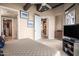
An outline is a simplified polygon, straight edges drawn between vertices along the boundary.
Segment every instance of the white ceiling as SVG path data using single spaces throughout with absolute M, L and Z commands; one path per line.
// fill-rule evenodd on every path
M 16 17 L 18 13 L 15 11 L 8 9 L 2 8 L 2 14 L 1 12 L 2 16 L 12 17 Z M 0 3 L 1 6 L 5 6 L 8 7 L 16 9 L 15 8 L 17 9 L 20 8 L 24 8 L 22 7 L 26 4 L 24 3 Z
M 3 6 L 15 9 L 17 10 L 22 9 L 25 4 L 26 3 L 0 3 L 0 6 Z
M 17 12 L 9 9 L 2 8 L 1 11 L 1 15 L 4 16 L 11 17 L 15 17 L 19 14 Z
M 0 3 L 0 5 L 9 5 L 9 6 L 13 5 L 20 6 L 24 6 L 26 4 L 24 3 Z

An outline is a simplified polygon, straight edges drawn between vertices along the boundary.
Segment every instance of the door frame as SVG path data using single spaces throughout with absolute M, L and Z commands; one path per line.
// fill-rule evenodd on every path
M 3 32 L 3 21 L 4 19 L 2 18 L 8 19 L 12 21 L 12 28 L 13 26 L 13 20 L 16 20 L 14 18 L 6 17 L 1 17 L 1 35 Z M 16 40 L 18 35 L 17 34 L 18 33 L 17 30 L 18 30 L 17 25 L 17 20 L 16 22 L 16 33 L 17 31 L 16 35 Z M 13 29 L 10 30 L 12 30 L 12 34 L 13 33 Z M 13 38 L 13 34 L 12 35 L 12 40 Z
M 3 33 L 3 21 L 4 19 L 3 18 L 11 20 L 12 24 L 13 24 L 13 18 L 8 18 L 8 17 L 1 17 L 1 23 L 2 25 L 1 25 L 1 35 Z M 12 32 L 11 34 L 13 38 Z M 12 28 L 12 27 L 11 28 Z M 12 30 L 12 29 L 11 29 Z
M 18 39 L 18 23 L 19 17 L 20 15 L 19 10 L 14 9 L 9 7 L 4 6 L 0 6 L 1 9 L 6 9 L 11 10 L 17 12 L 17 17 L 16 24 L 17 22 L 16 27 L 17 25 L 16 32 L 17 30 L 16 36 L 17 34 L 16 39 Z M 2 34 L 2 14 L 0 14 L 0 17 L 1 21 L 0 19 L 1 23 L 0 21 L 1 25 L 1 36 Z
M 44 19 L 46 19 L 47 25 L 46 24 L 47 28 L 47 32 L 46 30 L 47 36 L 47 40 L 49 37 L 49 33 L 48 35 L 49 31 L 49 25 L 48 18 L 43 17 L 45 18 L 43 18 L 42 16 L 41 20 Z M 42 37 L 41 36 L 41 38 L 42 38 Z
M 48 32 L 47 30 L 48 39 L 49 41 L 49 21 L 50 17 L 47 16 L 43 17 L 40 16 L 41 15 L 35 14 L 34 16 L 34 35 L 33 36 L 35 41 L 35 16 L 36 15 L 41 17 L 41 19 L 47 19 L 47 24 Z M 41 36 L 41 38 L 42 38 L 42 37 Z
M 50 35 L 49 37 L 50 30 L 49 32 L 50 26 L 49 28 L 50 17 L 48 16 L 42 16 L 42 19 L 47 19 L 47 26 L 48 32 L 47 30 L 48 39 L 49 41 Z

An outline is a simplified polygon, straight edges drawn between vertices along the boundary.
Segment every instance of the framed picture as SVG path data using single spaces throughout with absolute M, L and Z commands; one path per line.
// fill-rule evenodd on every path
M 29 18 L 29 13 L 23 10 L 20 10 L 20 18 L 27 19 Z
M 27 27 L 29 28 L 33 28 L 34 22 L 32 20 L 28 20 L 27 23 Z
M 65 17 L 65 25 L 74 25 L 75 23 L 75 9 L 73 9 L 73 10 L 67 13 Z

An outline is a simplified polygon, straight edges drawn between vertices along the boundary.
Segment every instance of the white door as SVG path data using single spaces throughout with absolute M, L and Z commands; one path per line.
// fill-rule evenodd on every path
M 37 40 L 41 39 L 41 17 L 37 15 L 35 15 L 35 40 Z

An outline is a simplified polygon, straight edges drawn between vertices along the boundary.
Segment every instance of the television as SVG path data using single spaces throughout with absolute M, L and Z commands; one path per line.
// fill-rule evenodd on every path
M 74 24 L 76 25 L 65 25 L 64 28 L 64 36 L 68 37 L 75 38 L 79 39 L 79 24 Z

